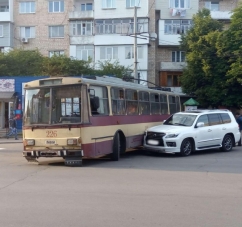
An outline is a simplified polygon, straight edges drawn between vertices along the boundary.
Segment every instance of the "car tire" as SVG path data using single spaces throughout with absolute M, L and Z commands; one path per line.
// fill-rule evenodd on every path
M 180 155 L 183 156 L 188 156 L 192 153 L 193 149 L 193 144 L 191 140 L 192 139 L 184 139 L 181 145 L 180 150 Z
M 233 139 L 231 135 L 225 135 L 223 139 L 222 144 L 221 150 L 227 152 L 231 151 L 233 147 Z

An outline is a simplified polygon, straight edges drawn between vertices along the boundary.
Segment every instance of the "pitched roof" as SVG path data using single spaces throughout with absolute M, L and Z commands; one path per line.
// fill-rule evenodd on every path
M 198 106 L 199 104 L 197 101 L 192 98 L 190 98 L 190 99 L 183 103 L 183 105 L 188 106 Z

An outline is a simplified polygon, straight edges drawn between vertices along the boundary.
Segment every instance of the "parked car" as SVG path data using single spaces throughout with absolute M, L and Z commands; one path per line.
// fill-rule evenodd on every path
M 155 126 L 147 129 L 144 138 L 144 148 L 150 151 L 164 153 L 179 153 L 183 156 L 188 156 L 194 151 L 210 149 L 215 148 L 219 148 L 224 151 L 231 151 L 232 149 L 240 139 L 240 133 L 238 125 L 233 114 L 228 110 L 194 110 L 192 111 L 178 112 L 169 117 L 162 125 Z

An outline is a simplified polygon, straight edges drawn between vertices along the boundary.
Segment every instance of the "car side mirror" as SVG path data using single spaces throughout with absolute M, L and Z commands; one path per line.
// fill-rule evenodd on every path
M 198 123 L 197 123 L 196 127 L 199 128 L 200 127 L 204 127 L 204 122 L 200 122 Z

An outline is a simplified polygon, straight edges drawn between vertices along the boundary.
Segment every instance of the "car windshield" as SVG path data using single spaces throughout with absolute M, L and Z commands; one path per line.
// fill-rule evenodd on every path
M 197 115 L 181 114 L 178 113 L 173 115 L 164 122 L 164 125 L 174 125 L 178 126 L 176 125 L 183 126 L 192 126 L 197 116 Z

